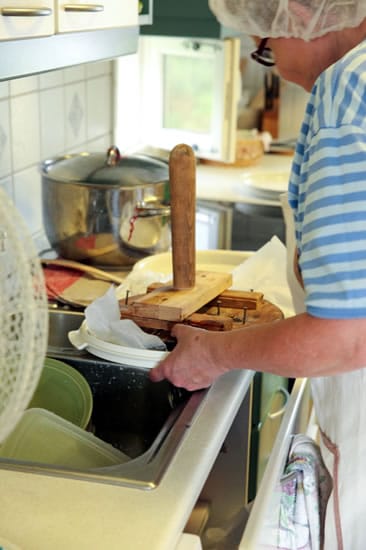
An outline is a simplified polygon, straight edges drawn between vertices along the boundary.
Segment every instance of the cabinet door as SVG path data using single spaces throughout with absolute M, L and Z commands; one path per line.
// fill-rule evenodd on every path
M 275 375 L 267 373 L 256 373 L 253 382 L 252 428 L 251 435 L 251 468 L 249 484 L 249 500 L 253 500 L 261 481 L 279 429 L 286 407 L 289 398 L 288 389 L 288 379 Z
M 85 3 L 80 0 L 70 0 L 70 2 L 58 0 L 56 1 L 57 19 L 57 27 L 56 31 L 60 33 L 78 31 L 117 27 L 131 26 L 138 24 L 138 0 L 96 0 L 89 3 Z
M 50 35 L 54 33 L 54 4 L 53 0 L 0 0 L 0 40 L 8 40 L 44 36 Z
M 222 38 L 230 36 L 238 36 L 238 32 L 222 27 L 208 6 L 208 1 L 192 0 L 186 0 L 183 2 L 180 0 L 154 0 L 153 19 L 152 24 L 144 26 L 141 30 L 142 34 L 150 35 L 188 37 L 209 38 Z

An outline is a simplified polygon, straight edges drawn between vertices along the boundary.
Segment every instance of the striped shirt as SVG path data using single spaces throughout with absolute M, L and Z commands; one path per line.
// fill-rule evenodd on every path
M 299 259 L 306 295 L 306 311 L 316 317 L 345 319 L 366 317 L 366 41 L 349 52 L 340 60 L 323 72 L 316 82 L 310 96 L 295 153 L 289 187 L 289 202 L 294 211 L 297 247 L 300 255 Z

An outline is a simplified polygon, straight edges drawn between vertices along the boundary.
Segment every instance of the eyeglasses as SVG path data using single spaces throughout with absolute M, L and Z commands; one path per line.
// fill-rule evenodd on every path
M 273 57 L 272 50 L 266 46 L 268 38 L 263 38 L 259 44 L 258 48 L 253 52 L 251 54 L 251 58 L 257 62 L 265 66 L 270 67 L 275 65 L 275 61 Z

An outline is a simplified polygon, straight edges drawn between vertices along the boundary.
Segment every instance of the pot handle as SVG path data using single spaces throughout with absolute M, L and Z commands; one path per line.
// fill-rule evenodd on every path
M 171 212 L 170 206 L 166 205 L 158 204 L 160 205 L 154 204 L 154 206 L 149 206 L 147 203 L 141 202 L 136 204 L 135 211 L 138 217 L 164 216 L 170 216 Z
M 118 147 L 113 145 L 114 146 L 109 147 L 107 151 L 106 165 L 110 166 L 116 166 L 119 162 L 121 158 L 121 155 L 119 150 Z

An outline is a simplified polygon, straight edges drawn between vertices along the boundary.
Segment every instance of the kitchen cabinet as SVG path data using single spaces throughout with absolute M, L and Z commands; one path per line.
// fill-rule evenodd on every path
M 0 81 L 11 79 L 63 68 L 84 63 L 93 62 L 116 58 L 125 55 L 136 53 L 138 44 L 139 28 L 137 24 L 126 27 L 85 32 L 56 34 L 51 36 L 31 38 L 22 40 L 0 41 Z
M 137 22 L 138 9 L 136 0 L 132 2 L 129 0 L 110 0 L 85 4 L 80 0 L 73 0 L 69 3 L 58 0 L 56 2 L 56 32 L 60 33 L 91 30 L 97 29 L 128 26 Z
M 5 0 L 0 0 L 0 40 L 12 40 L 30 37 L 36 37 L 52 35 L 55 27 L 54 20 L 54 0 L 41 0 L 35 3 L 33 0 L 13 0 L 9 2 Z
M 116 58 L 137 52 L 139 33 L 138 18 L 138 0 L 109 0 L 104 4 L 82 5 L 87 6 L 105 7 L 104 11 L 86 12 L 65 11 L 65 5 L 60 3 L 54 15 L 54 3 L 49 0 L 41 0 L 40 7 L 52 5 L 52 16 L 4 16 L 4 11 L 0 20 L 0 56 L 0 81 L 8 80 L 85 63 Z M 13 0 L 12 3 L 16 8 L 25 7 L 31 0 Z M 40 26 L 46 19 L 52 28 L 42 31 Z M 82 4 L 78 1 L 71 4 L 76 9 L 81 9 Z M 0 7 L 5 8 L 5 0 L 0 0 Z M 54 17 L 59 19 L 55 30 Z M 33 22 L 32 28 L 32 19 L 36 19 L 38 23 Z
M 145 25 L 151 25 L 153 21 L 153 0 L 139 0 L 138 8 L 139 18 L 139 24 L 140 26 Z
M 221 38 L 232 36 L 238 36 L 238 33 L 219 24 L 216 18 L 209 8 L 207 0 L 186 0 L 182 2 L 178 0 L 154 0 L 153 24 L 144 26 L 141 30 L 141 34 L 167 36 Z

